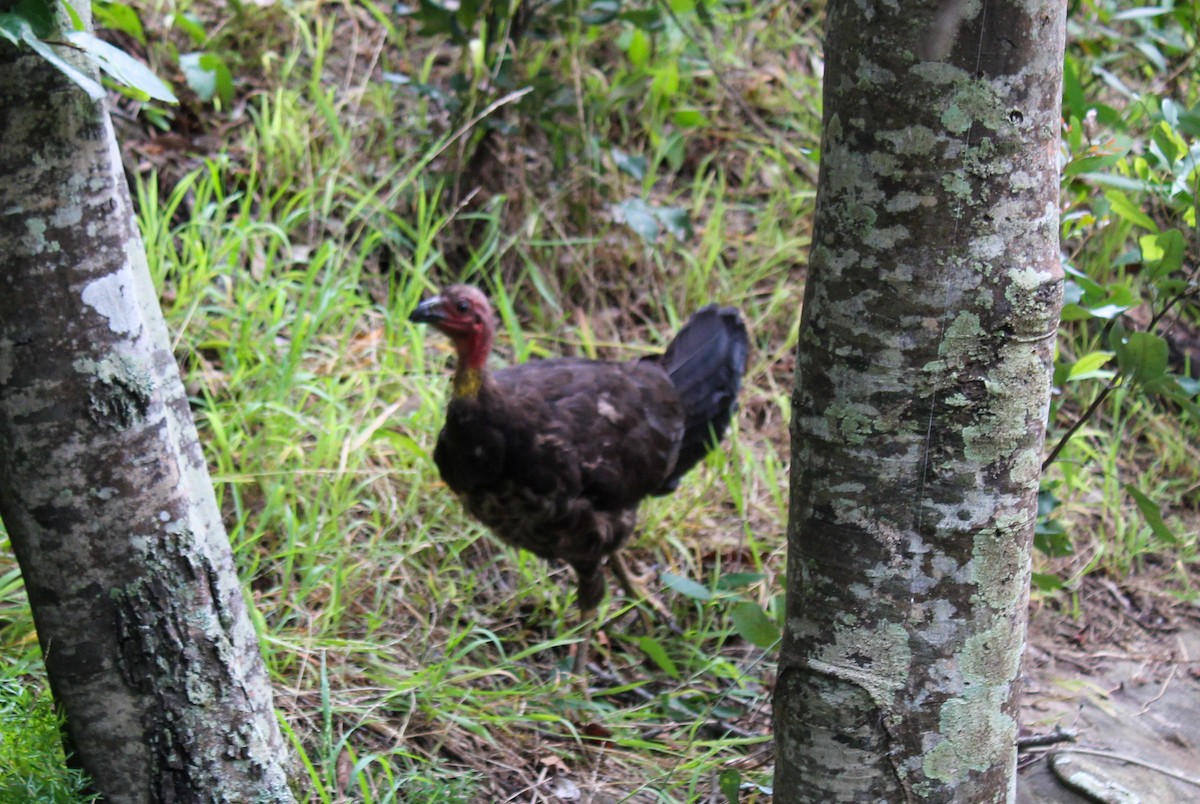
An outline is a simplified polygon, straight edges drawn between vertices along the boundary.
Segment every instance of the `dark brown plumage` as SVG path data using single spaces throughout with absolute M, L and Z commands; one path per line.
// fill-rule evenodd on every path
M 471 514 L 504 541 L 542 557 L 567 561 L 578 575 L 580 607 L 589 613 L 606 594 L 601 567 L 610 555 L 621 582 L 630 582 L 616 554 L 633 532 L 638 504 L 644 497 L 674 491 L 681 477 L 717 443 L 731 419 L 746 362 L 749 341 L 739 313 L 733 308 L 704 307 L 685 324 L 663 355 L 621 363 L 569 358 L 535 361 L 491 372 L 485 367 L 494 332 L 494 315 L 485 295 L 473 287 L 458 285 L 418 305 L 410 320 L 430 324 L 453 339 L 458 355 L 452 396 L 433 457 L 443 478 Z

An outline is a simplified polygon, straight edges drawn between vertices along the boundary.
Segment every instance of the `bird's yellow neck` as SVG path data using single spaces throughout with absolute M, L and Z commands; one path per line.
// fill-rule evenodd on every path
M 483 379 L 483 369 L 461 364 L 454 374 L 452 396 L 456 399 L 473 399 L 478 397 Z

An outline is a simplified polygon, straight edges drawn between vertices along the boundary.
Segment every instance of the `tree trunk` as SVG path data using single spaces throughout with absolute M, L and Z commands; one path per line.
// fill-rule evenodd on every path
M 787 620 L 776 693 L 777 801 L 1001 801 L 1014 796 L 1018 674 L 1025 633 L 1032 538 L 1061 292 L 1057 157 L 1066 5 L 1060 0 L 1013 0 L 984 3 L 926 0 L 887 4 L 831 0 L 828 10 L 822 153 L 814 237 L 797 355 L 789 532 Z
M 54 696 L 67 717 L 67 747 L 106 800 L 118 802 L 186 801 L 291 801 L 285 772 L 286 752 L 273 711 L 271 691 L 149 272 L 108 113 L 44 60 L 0 41 L 0 298 L 0 512 L 21 568 Z

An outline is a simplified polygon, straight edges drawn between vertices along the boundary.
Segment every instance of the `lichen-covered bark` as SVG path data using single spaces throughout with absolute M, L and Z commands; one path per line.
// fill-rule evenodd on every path
M 68 745 L 106 800 L 125 802 L 291 801 L 285 772 L 286 752 L 273 711 L 271 692 L 149 273 L 107 112 L 41 59 L 0 42 L 0 347 L 0 513 L 20 564 L 54 694 L 67 717 Z
M 798 350 L 794 399 L 787 621 L 776 697 L 777 801 L 1003 801 L 1014 796 L 1017 678 L 1024 637 L 1032 533 L 1062 282 L 1058 258 L 1057 152 L 1065 14 L 1062 0 L 859 2 L 831 0 L 828 9 L 823 135 L 816 221 Z

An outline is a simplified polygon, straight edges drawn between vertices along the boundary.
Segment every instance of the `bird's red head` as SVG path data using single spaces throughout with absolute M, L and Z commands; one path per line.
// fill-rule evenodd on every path
M 459 356 L 459 370 L 484 368 L 491 347 L 494 331 L 494 314 L 487 298 L 479 289 L 465 285 L 455 285 L 445 289 L 442 293 L 419 304 L 410 317 L 412 322 L 429 324 L 449 337 L 453 343 Z

